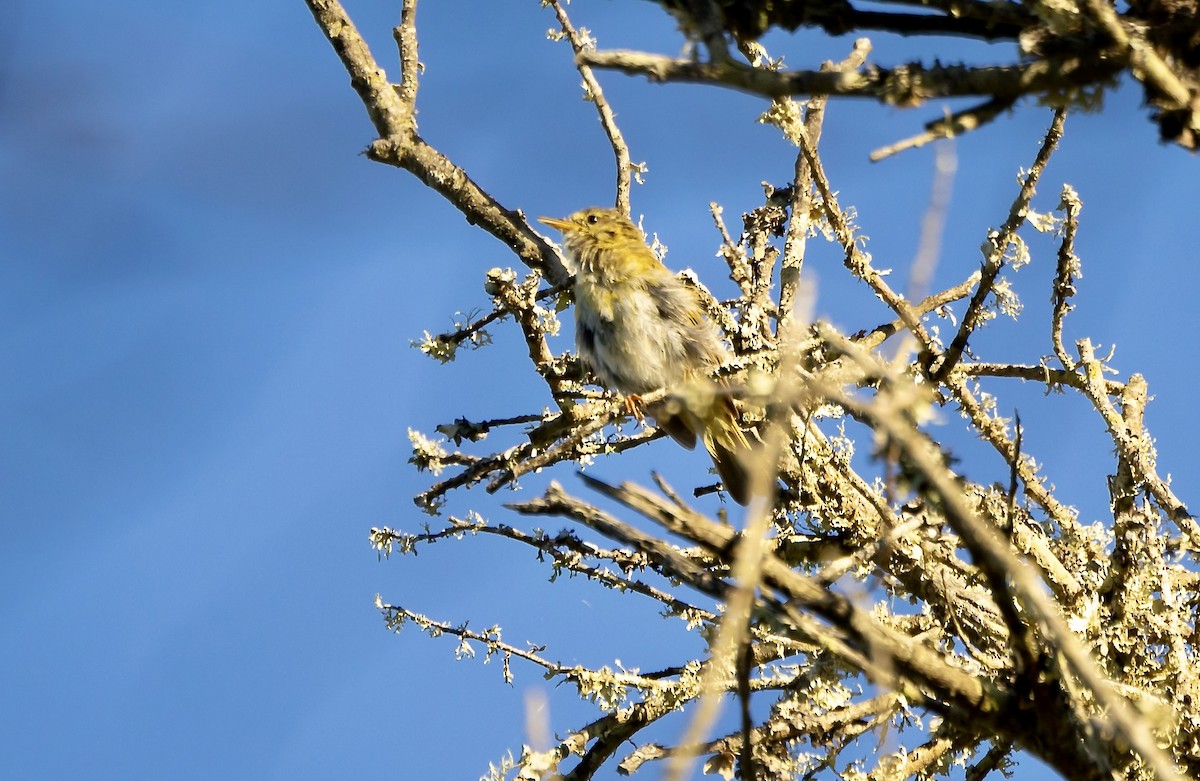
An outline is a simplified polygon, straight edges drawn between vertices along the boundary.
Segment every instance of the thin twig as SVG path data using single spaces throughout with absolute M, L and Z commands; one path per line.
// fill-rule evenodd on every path
M 626 216 L 630 216 L 630 194 L 632 170 L 628 147 L 616 122 L 614 114 L 593 71 L 580 57 L 586 52 L 594 49 L 594 43 L 584 41 L 571 23 L 565 9 L 558 0 L 549 0 L 549 4 L 553 7 L 562 30 L 570 43 L 576 56 L 576 65 L 585 85 L 587 97 L 595 106 L 602 126 L 608 138 L 616 159 L 616 184 L 615 207 Z
M 1063 368 L 1070 371 L 1075 368 L 1074 362 L 1067 352 L 1063 342 L 1062 332 L 1065 318 L 1072 308 L 1069 300 L 1076 292 L 1074 281 L 1080 274 L 1080 261 L 1074 250 L 1074 245 L 1082 203 L 1073 189 L 1068 185 L 1064 185 L 1059 206 L 1064 213 L 1064 219 L 1062 229 L 1062 238 L 1057 255 L 1056 273 L 1053 285 L 1051 328 L 1051 340 L 1055 354 Z
M 844 263 L 853 275 L 863 280 L 892 311 L 896 313 L 924 351 L 932 351 L 933 340 L 908 302 L 889 285 L 884 278 L 871 264 L 871 257 L 860 248 L 854 231 L 839 204 L 821 163 L 810 141 L 801 133 L 799 140 L 801 150 L 811 170 L 814 184 L 821 197 L 821 204 L 827 220 L 845 254 Z
M 1010 209 L 1008 217 L 999 231 L 988 237 L 990 249 L 984 261 L 979 285 L 967 308 L 957 333 L 936 367 L 931 367 L 931 376 L 936 381 L 942 382 L 961 358 L 970 336 L 983 321 L 983 309 L 985 301 L 991 293 L 996 279 L 1005 264 L 1005 255 L 1017 231 L 1027 220 L 1029 204 L 1035 192 L 1036 185 L 1050 158 L 1062 137 L 1066 109 L 1060 108 L 1055 110 L 1053 119 L 1033 164 L 1030 168 Z
M 871 152 L 868 159 L 877 162 L 900 152 L 920 147 L 940 139 L 951 138 L 975 130 L 993 120 L 1014 105 L 1016 99 L 1008 98 L 994 98 L 926 124 L 924 131 Z
M 968 377 L 992 376 L 1040 382 L 1047 385 L 1049 390 L 1058 387 L 1064 386 L 1082 390 L 1087 382 L 1079 370 L 1053 369 L 1046 365 L 1008 364 L 985 362 L 960 363 L 956 371 Z M 1106 394 L 1110 396 L 1120 396 L 1125 388 L 1124 384 L 1106 378 L 1103 382 Z
M 1005 759 L 1013 749 L 1013 744 L 1002 741 L 994 744 L 979 762 L 966 768 L 966 781 L 981 781 L 994 770 L 1000 769 Z
M 790 217 L 785 238 L 780 273 L 779 314 L 778 332 L 782 333 L 788 330 L 797 299 L 808 234 L 812 224 L 812 196 L 813 176 L 808 155 L 802 150 L 796 154 L 789 212 Z M 804 108 L 803 134 L 814 151 L 819 145 L 827 97 L 823 95 L 813 95 Z M 870 42 L 866 39 L 858 39 L 848 57 L 838 64 L 826 63 L 821 67 L 823 71 L 843 73 L 855 71 L 862 66 L 871 50 Z
M 388 529 L 372 529 L 372 541 L 376 548 L 386 551 L 393 545 L 408 553 L 421 544 L 432 544 L 442 540 L 459 538 L 464 534 L 491 535 L 529 546 L 539 552 L 539 561 L 543 555 L 552 557 L 554 565 L 597 581 L 608 588 L 640 594 L 661 603 L 674 615 L 687 615 L 709 622 L 716 621 L 717 615 L 704 608 L 684 601 L 669 593 L 636 579 L 619 575 L 608 568 L 584 564 L 584 558 L 611 562 L 625 572 L 645 566 L 656 571 L 654 561 L 627 550 L 609 550 L 583 540 L 571 533 L 562 532 L 554 536 L 543 534 L 531 534 L 507 525 L 495 526 L 458 520 L 442 530 L 417 534 L 401 534 Z

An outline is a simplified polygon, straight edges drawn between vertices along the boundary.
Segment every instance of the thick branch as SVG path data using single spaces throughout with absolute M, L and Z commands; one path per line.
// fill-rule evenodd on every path
M 416 98 L 418 65 L 415 51 L 401 51 L 401 88 L 395 87 L 378 64 L 342 6 L 337 0 L 305 0 L 350 75 L 352 83 L 380 136 L 368 149 L 370 159 L 404 168 L 445 197 L 465 215 L 469 222 L 479 225 L 508 246 L 531 268 L 540 271 L 554 284 L 564 283 L 569 276 L 553 248 L 531 228 L 520 213 L 503 207 L 468 176 L 466 172 L 420 138 L 416 133 L 415 106 L 408 102 Z M 415 0 L 404 0 L 402 23 L 395 36 L 402 49 L 415 43 Z
M 1120 64 L 1076 57 L 1037 60 L 1027 64 L 1004 66 L 931 65 L 914 62 L 892 68 L 869 66 L 858 72 L 842 73 L 814 71 L 767 71 L 732 61 L 700 62 L 632 51 L 605 51 L 584 53 L 580 60 L 591 66 L 618 70 L 630 75 L 642 75 L 653 81 L 714 84 L 768 97 L 825 95 L 869 98 L 896 105 L 911 106 L 936 98 L 979 96 L 1014 99 L 1024 95 L 1106 82 L 1120 73 Z

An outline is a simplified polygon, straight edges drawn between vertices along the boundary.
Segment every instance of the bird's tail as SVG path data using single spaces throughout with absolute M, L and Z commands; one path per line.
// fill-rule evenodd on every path
M 725 488 L 738 504 L 747 505 L 751 496 L 751 476 L 746 464 L 751 446 L 738 421 L 737 410 L 727 390 L 705 379 L 707 386 L 702 393 L 694 382 L 680 394 L 669 397 L 652 412 L 658 425 L 680 444 L 690 449 L 700 440 L 710 455 Z
M 724 409 L 714 410 L 703 433 L 703 442 L 710 455 L 725 488 L 737 503 L 747 505 L 751 497 L 751 476 L 747 468 L 746 460 L 750 453 L 750 445 L 740 426 L 732 400 L 726 396 L 717 400 L 724 402 Z

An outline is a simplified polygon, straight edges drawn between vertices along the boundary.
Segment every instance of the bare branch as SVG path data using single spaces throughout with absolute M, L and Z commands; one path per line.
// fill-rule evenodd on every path
M 1074 251 L 1074 245 L 1082 203 L 1070 186 L 1064 186 L 1059 208 L 1064 212 L 1064 220 L 1062 228 L 1062 239 L 1057 256 L 1056 273 L 1053 285 L 1053 306 L 1051 322 L 1051 340 L 1055 354 L 1063 368 L 1070 371 L 1074 369 L 1074 362 L 1070 357 L 1063 343 L 1062 330 L 1066 315 L 1072 308 L 1068 300 L 1076 293 L 1074 281 L 1080 273 L 1080 262 Z
M 402 53 L 400 89 L 395 88 L 378 64 L 342 6 L 337 0 L 305 0 L 318 24 L 325 32 L 351 77 L 351 83 L 362 100 L 380 137 L 369 146 L 368 155 L 371 159 L 406 169 L 450 201 L 473 223 L 479 225 L 511 248 L 526 265 L 541 272 L 556 285 L 569 277 L 554 249 L 531 228 L 520 213 L 504 208 L 469 177 L 466 172 L 424 141 L 417 133 L 413 105 L 405 100 L 416 100 L 418 64 L 415 51 Z M 402 48 L 415 42 L 415 0 L 405 0 L 402 23 L 395 36 Z
M 720 85 L 767 97 L 824 95 L 869 98 L 899 106 L 914 106 L 935 98 L 979 96 L 1013 100 L 1023 95 L 1073 86 L 1080 87 L 1107 81 L 1120 72 L 1119 65 L 1075 57 L 1036 60 L 1025 65 L 973 67 L 965 65 L 926 65 L 917 61 L 889 69 L 871 65 L 852 73 L 809 71 L 766 71 L 731 61 L 699 62 L 633 51 L 615 50 L 581 54 L 581 61 L 594 67 L 618 70 L 630 75 L 642 75 L 655 82 L 676 82 Z
M 1025 223 L 1029 204 L 1035 192 L 1035 187 L 1051 155 L 1061 139 L 1066 110 L 1060 108 L 1055 111 L 1053 120 L 1033 164 L 1025 176 L 1019 192 L 1010 209 L 1009 216 L 999 231 L 988 237 L 990 249 L 984 260 L 980 282 L 964 316 L 959 330 L 935 368 L 931 368 L 931 376 L 937 381 L 943 381 L 962 356 L 970 336 L 982 323 L 982 314 L 985 301 L 991 293 L 996 279 L 1005 264 L 1005 257 L 1016 231 Z
M 1011 98 L 993 98 L 979 104 L 934 121 L 927 123 L 923 132 L 871 152 L 869 158 L 873 161 L 879 161 L 908 149 L 919 148 L 939 139 L 951 138 L 979 128 L 993 120 L 1005 111 L 1011 109 L 1016 100 Z
M 1106 393 L 1103 379 L 1104 365 L 1096 358 L 1094 345 L 1086 338 L 1076 343 L 1082 370 L 1086 380 L 1085 391 L 1105 423 L 1121 457 L 1127 461 L 1136 479 L 1144 484 L 1160 507 L 1191 539 L 1194 546 L 1200 547 L 1200 528 L 1183 503 L 1173 492 L 1165 481 L 1158 477 L 1155 466 L 1156 455 L 1152 443 L 1140 429 L 1140 415 L 1131 419 L 1136 424 L 1132 429 L 1116 410 Z M 1145 401 L 1145 380 L 1139 374 L 1129 380 L 1132 388 L 1127 386 L 1124 397 L 1140 407 Z
M 813 156 L 801 150 L 796 156 L 792 188 L 789 218 L 780 273 L 779 314 L 778 333 L 787 333 L 796 303 L 808 234 L 811 227 L 814 205 L 812 196 L 813 176 L 809 160 Z M 827 98 L 823 95 L 813 95 L 804 107 L 803 134 L 814 153 L 818 148 Z M 839 64 L 825 63 L 821 70 L 836 73 L 852 72 L 862 66 L 870 52 L 870 42 L 861 38 L 848 57 Z
M 919 434 L 904 424 L 900 418 L 843 396 L 840 402 L 871 418 L 886 432 L 930 482 L 931 486 L 945 503 L 948 518 L 980 565 L 1001 579 L 1007 579 L 1024 609 L 1033 614 L 1039 627 L 1095 699 L 1106 711 L 1109 720 L 1160 779 L 1182 781 L 1171 762 L 1158 746 L 1145 721 L 1137 717 L 1126 700 L 1113 690 L 1110 682 L 1099 670 L 1088 652 L 1066 625 L 1056 607 L 1045 595 L 1039 579 L 1018 559 L 996 530 L 983 523 L 965 503 L 953 477 L 934 453 L 936 449 Z M 1097 764 L 1097 771 L 1107 771 L 1107 759 L 1086 752 L 1081 759 Z
M 593 44 L 586 43 L 572 25 L 566 12 L 559 0 L 549 0 L 549 4 L 553 7 L 563 32 L 569 41 L 576 56 L 576 65 L 584 82 L 588 99 L 595 105 L 602 125 L 612 147 L 616 160 L 616 184 L 615 207 L 626 215 L 630 215 L 630 193 L 633 168 L 627 144 L 615 120 L 615 116 L 592 70 L 581 58 L 584 53 L 593 49 Z

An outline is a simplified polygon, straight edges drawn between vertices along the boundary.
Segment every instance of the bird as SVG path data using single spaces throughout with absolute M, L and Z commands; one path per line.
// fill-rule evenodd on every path
M 750 500 L 750 480 L 745 461 L 750 445 L 741 427 L 727 382 L 714 383 L 709 376 L 731 357 L 715 325 L 705 317 L 698 295 L 669 270 L 646 244 L 641 231 L 621 210 L 590 206 L 563 218 L 539 217 L 540 222 L 561 232 L 564 255 L 575 273 L 573 286 L 577 352 L 606 387 L 624 393 L 628 410 L 640 417 L 640 396 L 663 388 L 672 392 L 661 401 L 646 408 L 657 424 L 679 443 L 691 450 L 699 439 L 709 453 L 728 493 L 741 505 Z

